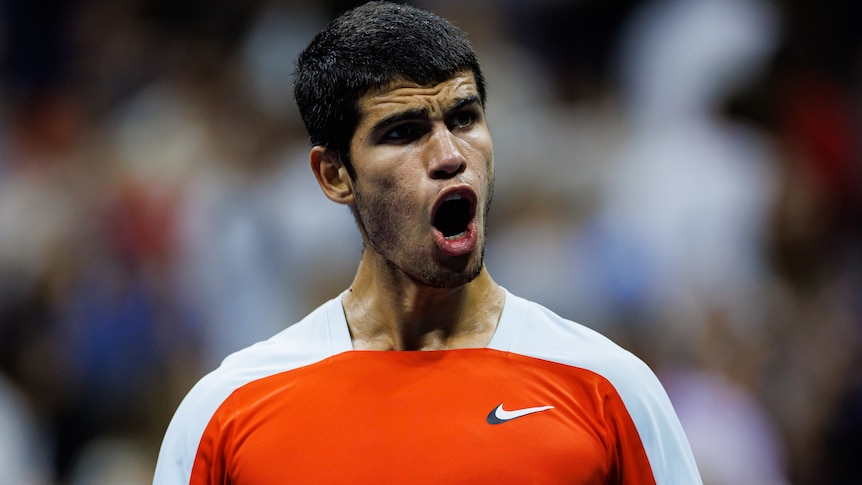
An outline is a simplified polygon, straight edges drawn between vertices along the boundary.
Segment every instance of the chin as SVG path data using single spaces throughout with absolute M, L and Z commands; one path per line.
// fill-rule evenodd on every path
M 439 266 L 435 268 L 426 268 L 426 271 L 411 275 L 416 281 L 430 287 L 437 288 L 455 288 L 464 285 L 473 281 L 481 274 L 483 266 L 483 257 L 477 258 L 470 258 L 465 262 L 458 265 L 449 265 Z
M 450 274 L 442 276 L 437 275 L 427 278 L 418 279 L 416 280 L 428 287 L 444 289 L 452 288 L 456 288 L 467 284 L 474 280 L 479 275 L 467 274 Z

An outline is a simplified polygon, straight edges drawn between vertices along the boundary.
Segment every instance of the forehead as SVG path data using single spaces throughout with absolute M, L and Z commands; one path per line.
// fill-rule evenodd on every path
M 360 126 L 372 123 L 398 112 L 414 110 L 423 110 L 431 114 L 441 114 L 448 107 L 460 100 L 472 97 L 478 97 L 478 91 L 472 72 L 465 72 L 438 84 L 429 86 L 425 86 L 404 80 L 395 81 L 382 88 L 370 91 L 359 99 Z

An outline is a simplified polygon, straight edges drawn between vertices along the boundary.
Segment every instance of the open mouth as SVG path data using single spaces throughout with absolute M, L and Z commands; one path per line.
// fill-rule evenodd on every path
M 448 195 L 445 199 L 439 206 L 434 216 L 433 223 L 434 227 L 438 229 L 447 240 L 454 240 L 460 238 L 467 232 L 469 224 L 473 217 L 473 205 L 472 201 L 461 193 L 453 193 Z

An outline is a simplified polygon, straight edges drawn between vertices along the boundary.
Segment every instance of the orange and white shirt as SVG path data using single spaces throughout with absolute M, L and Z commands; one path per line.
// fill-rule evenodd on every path
M 156 485 L 191 484 L 264 485 L 294 483 L 489 483 L 697 485 L 701 481 L 686 437 L 665 392 L 653 372 L 642 361 L 594 331 L 560 317 L 541 306 L 509 293 L 495 334 L 487 348 L 432 351 L 353 351 L 340 297 L 329 301 L 303 319 L 270 339 L 233 354 L 192 389 L 177 410 L 162 444 L 154 479 Z

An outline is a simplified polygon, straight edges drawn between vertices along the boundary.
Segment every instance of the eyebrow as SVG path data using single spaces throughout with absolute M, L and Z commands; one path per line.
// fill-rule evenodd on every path
M 423 119 L 428 117 L 428 108 L 421 108 L 419 109 L 413 109 L 393 114 L 379 121 L 373 125 L 371 131 L 376 132 L 388 126 L 407 120 Z M 474 103 L 479 103 L 480 99 L 478 95 L 473 95 L 462 98 L 456 99 L 454 103 L 444 110 L 446 114 L 454 112 Z

